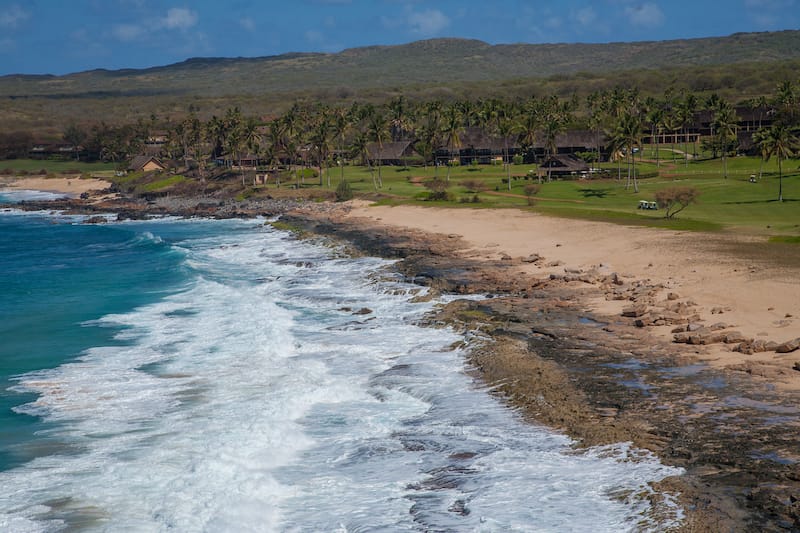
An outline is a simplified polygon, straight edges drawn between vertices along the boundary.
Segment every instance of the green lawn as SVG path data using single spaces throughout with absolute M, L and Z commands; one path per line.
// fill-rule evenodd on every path
M 618 223 L 684 229 L 713 230 L 723 228 L 743 229 L 748 232 L 788 238 L 800 236 L 800 162 L 796 159 L 783 162 L 783 202 L 778 202 L 778 166 L 775 158 L 764 164 L 761 181 L 750 183 L 749 177 L 760 173 L 761 159 L 753 157 L 728 157 L 728 179 L 723 178 L 723 162 L 706 155 L 701 159 L 673 163 L 665 157 L 657 167 L 645 152 L 645 161 L 636 160 L 637 174 L 657 176 L 639 180 L 639 192 L 626 188 L 627 166 L 621 165 L 621 179 L 617 179 L 617 163 L 606 163 L 595 165 L 608 171 L 611 178 L 561 179 L 542 183 L 531 208 L 525 195 L 525 186 L 538 183 L 536 165 L 511 165 L 511 191 L 505 182 L 506 170 L 501 166 L 456 166 L 450 168 L 450 200 L 435 204 L 450 207 L 511 208 L 528 209 L 560 216 L 612 221 Z M 345 166 L 343 172 L 355 194 L 377 199 L 382 204 L 407 204 L 432 205 L 426 199 L 429 191 L 422 184 L 436 176 L 445 180 L 447 168 L 383 166 L 380 170 L 384 186 L 377 191 L 373 185 L 373 174 L 377 180 L 377 170 L 359 166 Z M 700 191 L 699 201 L 679 214 L 675 220 L 664 220 L 662 211 L 643 211 L 636 208 L 640 200 L 652 200 L 659 189 L 674 186 L 692 186 Z M 73 162 L 16 160 L 0 162 L 0 168 L 34 171 L 44 168 L 50 172 L 78 169 L 85 173 L 113 170 L 113 164 L 90 164 Z M 167 188 L 185 180 L 182 176 L 167 177 L 146 184 L 138 183 L 141 176 L 128 175 L 113 180 L 127 189 L 142 185 L 147 192 Z M 300 187 L 313 190 L 319 188 L 319 179 L 308 172 Z M 331 190 L 339 184 L 342 168 L 330 168 Z M 463 185 L 469 181 L 482 184 L 482 191 L 476 194 Z M 297 179 L 284 177 L 281 184 L 284 189 L 295 186 Z M 270 185 L 260 190 L 267 195 L 274 186 Z M 327 189 L 327 173 L 323 180 Z M 476 195 L 480 202 L 472 203 Z
M 639 192 L 626 188 L 627 168 L 622 164 L 621 180 L 617 180 L 617 166 L 615 162 L 598 165 L 611 171 L 611 179 L 562 179 L 543 183 L 535 199 L 533 210 L 556 215 L 683 229 L 713 230 L 725 227 L 742 228 L 752 232 L 774 235 L 800 235 L 800 171 L 797 160 L 783 161 L 783 202 L 778 202 L 778 161 L 772 160 L 764 164 L 762 179 L 756 183 L 749 182 L 749 176 L 759 174 L 760 159 L 749 157 L 728 157 L 728 179 L 723 178 L 722 161 L 709 159 L 657 166 L 651 162 L 636 163 L 637 174 L 659 172 L 659 177 L 639 180 Z M 451 201 L 437 203 L 456 207 L 515 207 L 529 209 L 524 191 L 526 185 L 537 182 L 534 165 L 512 166 L 512 188 L 509 195 L 503 167 L 455 167 L 451 169 Z M 384 184 L 380 192 L 391 197 L 380 203 L 425 203 L 427 190 L 417 182 L 432 179 L 435 173 L 434 168 L 411 168 L 383 167 L 381 172 Z M 682 212 L 672 221 L 663 220 L 663 211 L 644 211 L 637 209 L 639 200 L 653 200 L 656 190 L 674 186 L 690 186 L 700 190 L 699 201 Z M 362 167 L 345 167 L 345 176 L 356 193 L 375 193 L 369 171 Z M 480 204 L 466 203 L 474 196 L 460 184 L 466 180 L 477 180 L 485 183 L 486 191 L 478 194 Z M 332 172 L 333 187 L 339 182 L 339 168 Z M 439 177 L 445 179 L 446 169 L 438 168 Z

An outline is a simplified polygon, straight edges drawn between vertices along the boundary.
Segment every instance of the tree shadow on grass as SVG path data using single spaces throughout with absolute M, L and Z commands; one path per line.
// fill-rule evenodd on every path
M 586 188 L 577 190 L 582 194 L 584 198 L 603 198 L 607 197 L 612 190 L 611 188 L 593 189 Z
M 778 203 L 776 204 L 785 203 L 789 203 L 800 202 L 800 199 L 796 199 L 784 198 L 781 203 L 778 199 L 760 200 L 750 200 L 746 201 L 726 202 L 721 202 L 721 205 L 752 205 L 761 204 Z

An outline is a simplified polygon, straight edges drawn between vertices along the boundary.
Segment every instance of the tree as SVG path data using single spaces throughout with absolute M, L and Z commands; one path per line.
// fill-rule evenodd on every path
M 660 168 L 659 138 L 665 124 L 665 108 L 662 102 L 659 101 L 654 98 L 649 98 L 646 103 L 647 111 L 646 119 L 650 126 L 651 144 L 655 145 L 656 162 L 656 166 Z
M 712 121 L 712 126 L 716 133 L 716 137 L 721 148 L 724 172 L 724 178 L 728 179 L 727 160 L 727 156 L 732 140 L 736 138 L 736 132 L 738 128 L 738 117 L 734 109 L 727 101 L 720 99 L 717 104 L 717 106 L 714 110 L 714 117 Z
M 448 189 L 450 185 L 447 181 L 435 178 L 434 179 L 426 181 L 422 184 L 430 191 L 428 198 L 429 200 L 436 201 L 445 201 L 449 199 Z
M 665 218 L 669 219 L 673 219 L 675 215 L 690 205 L 696 202 L 699 192 L 696 188 L 690 187 L 669 187 L 655 192 L 655 200 L 660 209 L 665 209 Z
M 506 168 L 508 190 L 511 191 L 511 181 L 509 154 L 509 139 L 518 128 L 518 127 L 514 122 L 512 116 L 505 115 L 499 119 L 497 129 L 498 133 L 503 140 L 504 152 L 504 165 Z
M 795 133 L 784 123 L 780 121 L 774 123 L 774 124 L 759 137 L 759 145 L 761 149 L 762 156 L 767 160 L 773 155 L 777 158 L 779 170 L 779 186 L 778 201 L 783 202 L 782 189 L 782 161 L 792 156 L 797 139 Z
M 341 107 L 336 107 L 331 114 L 331 137 L 337 140 L 338 144 L 338 157 L 341 158 L 344 156 L 344 148 L 346 136 L 351 124 L 350 121 L 349 115 L 345 109 Z M 340 168 L 340 181 L 344 181 L 344 161 L 336 161 Z
M 460 111 L 457 105 L 453 104 L 445 109 L 443 125 L 443 131 L 449 150 L 449 158 L 447 166 L 447 172 L 446 181 L 449 183 L 451 162 L 454 152 L 458 153 L 457 151 L 461 146 L 461 134 L 463 131 L 463 119 Z
M 369 136 L 377 145 L 380 156 L 383 149 L 383 142 L 387 139 L 388 125 L 389 123 L 387 118 L 382 111 L 378 111 L 373 108 L 373 112 L 368 117 L 368 124 Z M 381 189 L 382 187 L 381 164 L 381 157 L 377 157 L 377 168 L 378 184 Z
M 85 141 L 87 137 L 86 131 L 75 123 L 71 123 L 66 128 L 63 134 L 64 141 L 72 145 L 75 155 L 76 160 L 79 160 L 80 156 L 80 147 Z
M 679 121 L 683 128 L 684 136 L 684 141 L 686 141 L 688 137 L 688 127 L 694 122 L 694 118 L 698 105 L 697 97 L 691 92 L 687 91 L 682 91 L 682 96 L 678 102 L 678 113 Z M 696 157 L 696 143 L 693 141 L 693 156 Z M 685 158 L 685 165 L 688 166 L 688 154 Z
M 533 197 L 540 192 L 540 184 L 529 184 L 524 187 L 524 192 L 529 206 L 534 206 L 534 201 Z
M 329 156 L 331 149 L 331 120 L 330 111 L 326 108 L 322 108 L 316 115 L 312 123 L 309 139 L 311 145 L 314 149 L 318 164 L 319 172 L 320 186 L 323 186 L 323 175 Z M 328 171 L 328 186 L 330 189 L 330 174 Z
M 639 193 L 635 164 L 634 149 L 641 148 L 641 140 L 643 133 L 643 117 L 639 109 L 632 104 L 617 118 L 610 136 L 611 145 L 616 153 L 620 154 L 624 153 L 627 161 L 628 171 L 628 178 L 626 184 L 626 189 L 629 188 L 632 182 L 635 192 Z
M 541 124 L 543 140 L 548 157 L 552 157 L 557 151 L 557 145 L 556 140 L 558 135 L 564 131 L 569 120 L 569 104 L 561 102 L 557 96 L 552 96 L 543 103 Z M 552 181 L 551 173 L 552 167 L 548 165 L 548 182 Z

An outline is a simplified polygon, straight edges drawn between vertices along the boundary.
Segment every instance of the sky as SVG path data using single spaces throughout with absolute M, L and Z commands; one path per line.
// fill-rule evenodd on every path
M 257 57 L 293 52 L 336 52 L 352 47 L 401 44 L 428 38 L 451 37 L 478 39 L 492 44 L 509 43 L 591 43 L 692 38 L 729 35 L 738 32 L 770 31 L 800 28 L 800 0 L 371 0 L 289 0 L 285 1 L 231 0 L 0 0 L 0 74 L 63 74 L 95 69 L 145 68 L 176 63 L 192 57 Z

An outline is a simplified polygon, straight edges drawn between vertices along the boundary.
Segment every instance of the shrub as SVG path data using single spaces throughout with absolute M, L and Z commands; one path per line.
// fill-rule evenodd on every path
M 521 154 L 517 154 L 513 156 L 512 160 L 514 165 L 522 165 L 524 161 L 524 159 L 522 155 Z
M 486 185 L 484 181 L 476 179 L 470 179 L 468 180 L 463 180 L 460 184 L 467 190 L 465 191 L 470 192 L 477 193 L 486 190 Z
M 459 202 L 462 203 L 471 203 L 475 204 L 477 203 L 481 203 L 481 199 L 480 198 L 477 194 L 472 195 L 474 196 L 463 196 L 459 198 Z
M 346 180 L 342 180 L 338 185 L 335 192 L 335 198 L 337 202 L 342 202 L 350 200 L 353 198 L 353 193 L 352 189 L 349 184 Z
M 533 196 L 539 193 L 541 187 L 537 184 L 527 184 L 524 188 L 524 193 L 527 198 L 528 205 L 530 206 L 534 205 L 534 201 Z
M 659 208 L 665 209 L 665 218 L 672 219 L 678 213 L 687 207 L 691 204 L 696 202 L 699 192 L 695 187 L 669 187 L 656 192 L 655 196 L 655 200 Z
M 443 201 L 449 199 L 448 189 L 450 185 L 448 182 L 439 178 L 433 178 L 435 179 L 424 182 L 424 186 L 429 190 L 428 199 L 434 201 Z

